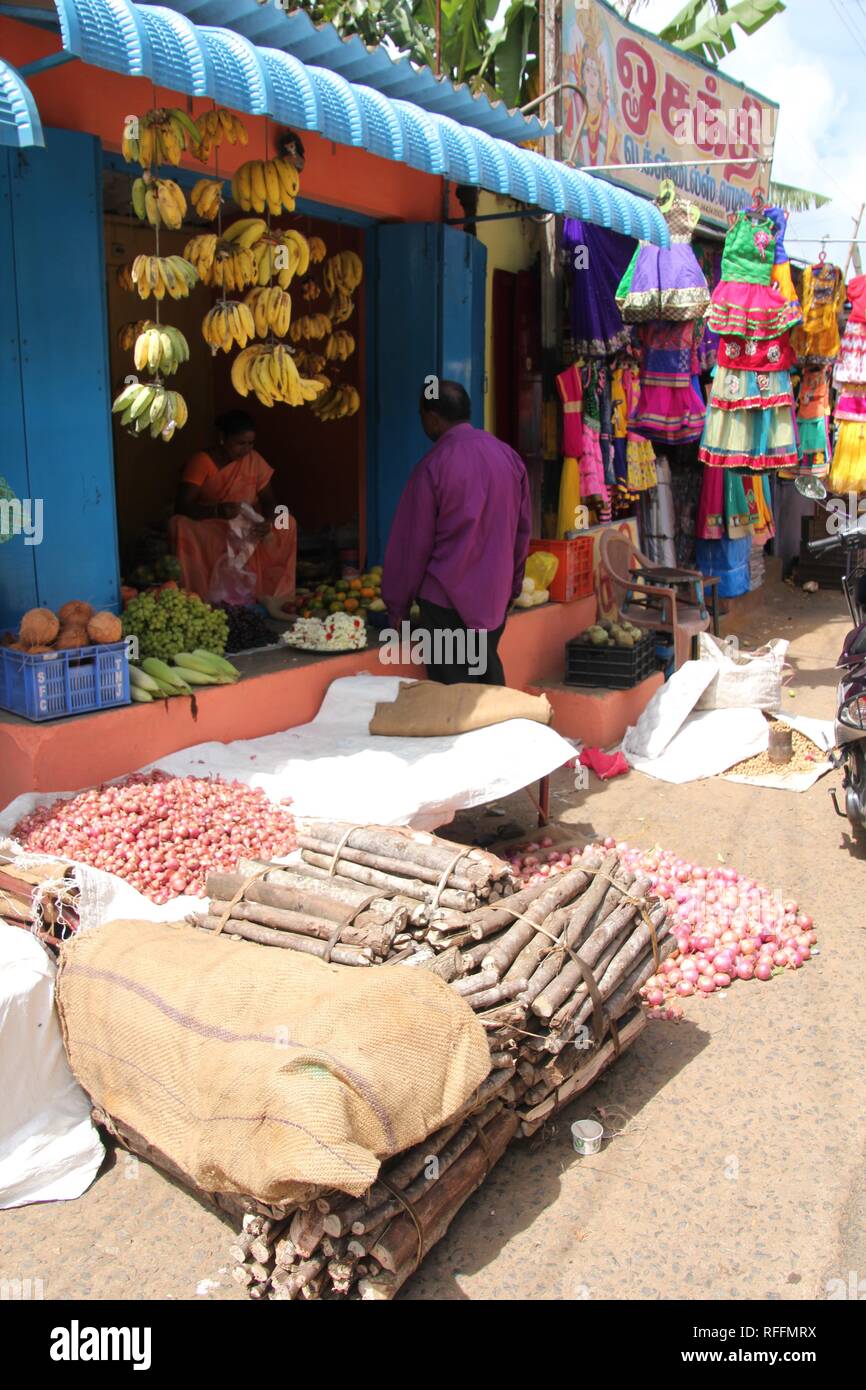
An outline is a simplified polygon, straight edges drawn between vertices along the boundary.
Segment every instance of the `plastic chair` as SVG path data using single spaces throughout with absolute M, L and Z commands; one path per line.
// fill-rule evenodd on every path
M 622 617 L 637 626 L 649 630 L 671 634 L 675 651 L 674 670 L 691 657 L 693 642 L 697 634 L 710 628 L 718 629 L 715 587 L 719 581 L 693 570 L 658 567 L 642 554 L 624 533 L 607 529 L 600 537 L 599 554 L 601 566 L 610 578 L 615 601 Z M 712 588 L 712 616 L 706 605 L 705 591 Z

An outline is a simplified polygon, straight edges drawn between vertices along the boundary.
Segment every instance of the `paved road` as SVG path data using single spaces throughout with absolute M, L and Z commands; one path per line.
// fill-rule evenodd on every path
M 866 1146 L 864 861 L 830 810 L 827 778 L 802 796 L 712 780 L 675 788 L 633 774 L 576 796 L 564 775 L 553 790 L 557 832 L 579 840 L 610 833 L 638 844 L 668 844 L 696 862 L 725 861 L 798 901 L 815 916 L 821 951 L 804 969 L 767 982 L 738 983 L 722 995 L 685 1001 L 687 1017 L 679 1024 L 653 1023 L 605 1078 L 562 1117 L 554 1130 L 512 1150 L 466 1207 L 403 1294 L 406 1299 L 589 1299 L 626 1298 L 819 1299 L 866 1283 L 863 1164 Z M 0 1270 L 4 1277 L 42 1277 L 47 1298 L 232 1298 L 242 1296 L 229 1281 L 224 1254 L 229 1227 L 154 1170 L 119 1153 L 80 1201 L 0 1213 Z M 808 596 L 779 585 L 740 631 L 749 646 L 771 635 L 791 637 L 796 697 L 785 702 L 792 711 L 828 717 L 833 713 L 834 663 L 846 626 L 840 598 L 828 593 Z M 595 1109 L 615 1136 L 597 1157 L 579 1160 L 570 1147 L 568 1123 Z M 508 810 L 526 819 L 523 799 L 512 798 Z

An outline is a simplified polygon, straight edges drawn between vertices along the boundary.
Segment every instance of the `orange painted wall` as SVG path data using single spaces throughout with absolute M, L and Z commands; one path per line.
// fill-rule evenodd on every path
M 442 179 L 326 140 L 303 130 L 306 159 L 301 188 L 304 197 L 382 220 L 439 221 L 442 213 Z M 129 78 L 75 61 L 27 79 L 44 125 L 90 132 L 98 136 L 107 150 L 119 151 L 124 116 L 141 113 L 156 105 L 187 105 L 187 96 L 154 87 L 147 78 Z M 14 20 L 0 19 L 0 54 L 18 68 L 61 49 L 59 36 Z M 220 172 L 229 174 L 245 159 L 274 155 L 273 139 L 278 129 L 271 121 L 267 135 L 265 118 L 242 114 L 250 137 L 248 149 L 223 145 L 220 150 Z M 193 115 L 213 105 L 210 100 L 192 99 Z M 190 168 L 203 169 L 195 160 L 189 160 Z

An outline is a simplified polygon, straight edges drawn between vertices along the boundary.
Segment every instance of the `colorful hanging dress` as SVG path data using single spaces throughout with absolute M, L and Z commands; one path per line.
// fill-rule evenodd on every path
M 834 384 L 838 393 L 835 416 L 838 429 L 832 465 L 828 481 L 831 492 L 841 493 L 866 491 L 866 347 L 866 276 L 860 275 L 849 282 L 847 289 L 852 308 L 842 341 L 840 352 L 834 371 Z
M 722 263 L 722 279 L 713 292 L 708 317 L 709 328 L 721 336 L 764 339 L 778 338 L 802 318 L 799 302 L 787 300 L 777 285 L 772 283 L 776 238 L 776 228 L 769 216 L 756 220 L 742 212 L 726 237 Z
M 638 331 L 643 350 L 640 397 L 633 421 L 633 431 L 657 443 L 677 444 L 691 442 L 700 438 L 706 414 L 705 404 L 693 382 L 699 372 L 695 340 L 695 326 L 693 322 L 671 323 L 661 321 L 642 325 Z
M 569 289 L 571 327 L 575 355 L 586 357 L 607 357 L 626 346 L 631 339 L 631 331 L 623 322 L 615 301 L 615 291 L 629 262 L 634 240 L 623 235 L 576 219 L 565 218 L 563 228 L 563 247 L 567 266 L 571 270 L 566 272 Z
M 844 299 L 844 278 L 839 267 L 827 262 L 805 267 L 803 274 L 802 300 L 803 322 L 793 332 L 793 345 L 802 361 L 817 365 L 835 359 L 841 349 L 838 320 Z
M 675 195 L 672 184 L 673 201 L 665 207 L 661 204 L 670 233 L 671 245 L 665 249 L 645 242 L 638 245 L 616 292 L 616 302 L 625 323 L 661 320 L 684 322 L 702 318 L 710 301 L 710 294 L 705 276 L 691 246 L 693 231 L 700 214 L 696 205 Z

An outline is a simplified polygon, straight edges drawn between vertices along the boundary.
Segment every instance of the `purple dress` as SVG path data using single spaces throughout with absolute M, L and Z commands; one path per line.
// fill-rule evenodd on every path
M 678 197 L 665 215 L 671 235 L 671 247 L 662 248 L 646 243 L 639 245 L 617 289 L 616 302 L 625 323 L 655 321 L 690 322 L 702 317 L 710 301 L 710 294 L 704 274 L 700 267 L 690 244 L 693 230 L 692 204 Z
M 634 240 L 618 233 L 575 219 L 565 218 L 563 230 L 563 240 L 567 269 L 566 276 L 570 291 L 570 312 L 575 355 L 583 357 L 605 357 L 611 355 L 631 342 L 631 331 L 623 322 L 615 301 L 615 292 L 632 255 Z

